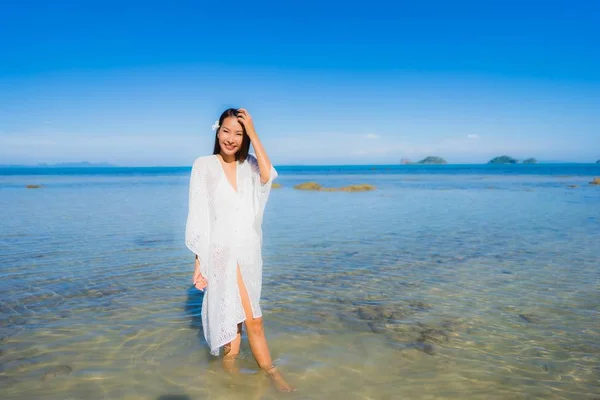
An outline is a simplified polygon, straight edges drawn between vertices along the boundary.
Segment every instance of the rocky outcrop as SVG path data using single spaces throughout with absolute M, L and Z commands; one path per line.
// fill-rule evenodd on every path
M 600 185 L 600 177 L 597 177 L 593 179 L 590 183 L 590 184 L 595 185 Z
M 322 186 L 316 182 L 303 182 L 305 183 L 298 184 L 294 186 L 295 189 L 302 190 L 321 190 L 322 188 Z
M 375 188 L 373 185 L 365 184 L 360 184 L 356 185 L 351 185 L 343 187 L 338 190 L 342 191 L 353 192 L 364 191 L 368 191 L 375 190 Z
M 537 162 L 538 161 L 534 158 L 529 158 L 525 160 L 522 162 L 525 164 L 536 164 Z
M 277 189 L 282 187 L 281 184 L 277 183 L 272 183 L 272 189 Z
M 350 185 L 339 188 L 332 188 L 324 187 L 316 182 L 305 182 L 294 186 L 295 189 L 302 190 L 320 191 L 331 192 L 341 191 L 346 192 L 358 192 L 375 190 L 375 186 L 367 184 L 360 184 Z
M 35 189 L 40 188 L 43 186 L 41 185 L 33 184 L 29 184 L 25 186 L 27 187 L 25 188 L 31 189 Z

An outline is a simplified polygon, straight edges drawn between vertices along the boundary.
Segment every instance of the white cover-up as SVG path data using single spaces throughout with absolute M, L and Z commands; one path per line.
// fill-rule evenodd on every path
M 189 207 L 185 235 L 185 245 L 199 257 L 201 272 L 208 282 L 202 305 L 202 321 L 205 338 L 213 355 L 218 355 L 221 347 L 234 339 L 237 334 L 237 324 L 249 318 L 257 318 L 262 316 L 260 301 L 262 282 L 262 223 L 264 210 L 271 190 L 273 180 L 278 176 L 277 172 L 272 165 L 268 183 L 261 184 L 258 162 L 255 156 L 249 154 L 245 162 L 236 162 L 237 192 L 229 182 L 217 155 L 198 157 L 194 162 L 190 178 L 189 199 Z M 251 302 L 253 316 L 246 316 L 242 304 L 237 282 L 237 268 L 238 264 Z

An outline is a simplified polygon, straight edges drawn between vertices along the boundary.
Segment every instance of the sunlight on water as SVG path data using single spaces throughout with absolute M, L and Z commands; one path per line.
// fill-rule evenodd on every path
M 600 170 L 590 166 L 591 173 L 506 174 L 480 172 L 409 174 L 285 171 L 279 177 L 283 188 L 272 191 L 264 225 L 265 271 L 262 302 L 268 339 L 277 364 L 298 392 L 282 397 L 302 399 L 597 399 L 600 393 L 600 188 L 587 184 Z M 245 341 L 238 376 L 225 374 L 218 359 L 210 357 L 204 341 L 199 313 L 203 295 L 190 286 L 194 259 L 182 243 L 187 206 L 187 174 L 181 173 L 146 175 L 95 175 L 0 176 L 1 221 L 0 386 L 3 399 L 280 399 L 255 364 Z M 364 193 L 301 192 L 291 186 L 312 179 L 331 187 L 354 183 L 374 183 L 378 190 Z M 31 182 L 45 185 L 39 189 L 24 189 Z

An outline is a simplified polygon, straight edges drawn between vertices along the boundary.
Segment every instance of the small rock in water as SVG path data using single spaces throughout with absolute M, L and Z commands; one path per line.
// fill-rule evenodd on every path
M 512 274 L 512 272 L 508 270 L 502 270 L 501 273 L 504 274 Z
M 408 347 L 401 348 L 402 353 L 401 357 L 408 360 L 413 361 L 423 361 L 428 358 L 429 358 L 427 354 L 413 346 L 406 346 Z
M 439 343 L 448 341 L 448 336 L 445 331 L 439 329 L 431 328 L 425 326 L 421 326 L 420 336 L 416 341 L 423 343 L 427 342 L 431 342 L 439 344 Z
M 385 331 L 385 327 L 382 323 L 378 323 L 373 321 L 369 321 L 367 324 L 372 332 L 375 333 L 384 333 Z
M 409 306 L 414 309 L 420 311 L 424 311 L 432 308 L 433 307 L 429 304 L 419 301 L 413 300 L 409 302 Z
M 537 319 L 534 316 L 526 314 L 518 314 L 519 317 L 529 323 L 533 323 L 536 322 Z
M 43 185 L 33 184 L 30 184 L 26 185 L 26 188 L 31 189 L 41 188 L 42 186 Z
M 423 346 L 423 350 L 421 350 L 427 354 L 432 355 L 434 355 L 435 354 L 433 345 L 429 344 L 425 344 Z
M 600 185 L 600 177 L 597 177 L 593 179 L 590 183 L 591 184 L 596 185 Z
M 60 375 L 64 375 L 68 374 L 72 372 L 72 368 L 66 365 L 61 365 L 53 367 L 45 373 L 42 379 L 42 380 L 46 380 L 49 378 L 53 378 Z
M 379 305 L 374 306 L 363 306 L 359 307 L 356 311 L 359 317 L 364 320 L 377 320 L 381 321 L 386 320 L 392 317 L 393 313 L 389 310 Z
M 17 380 L 13 378 L 8 376 L 0 375 L 0 388 L 6 388 L 18 382 Z
M 375 320 L 379 317 L 376 311 L 370 308 L 364 307 L 359 307 L 357 311 L 358 316 L 362 319 L 365 320 Z
M 421 342 L 417 342 L 413 344 L 412 344 L 411 348 L 412 347 L 429 355 L 435 355 L 435 353 L 433 345 L 426 343 Z

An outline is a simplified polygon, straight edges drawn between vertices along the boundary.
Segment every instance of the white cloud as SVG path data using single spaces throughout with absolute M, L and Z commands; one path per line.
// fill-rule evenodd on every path
M 466 138 L 473 140 L 478 139 L 481 137 L 477 134 L 470 134 L 466 136 L 468 137 Z
M 368 139 L 375 139 L 379 138 L 379 135 L 371 133 L 364 136 L 364 137 Z

